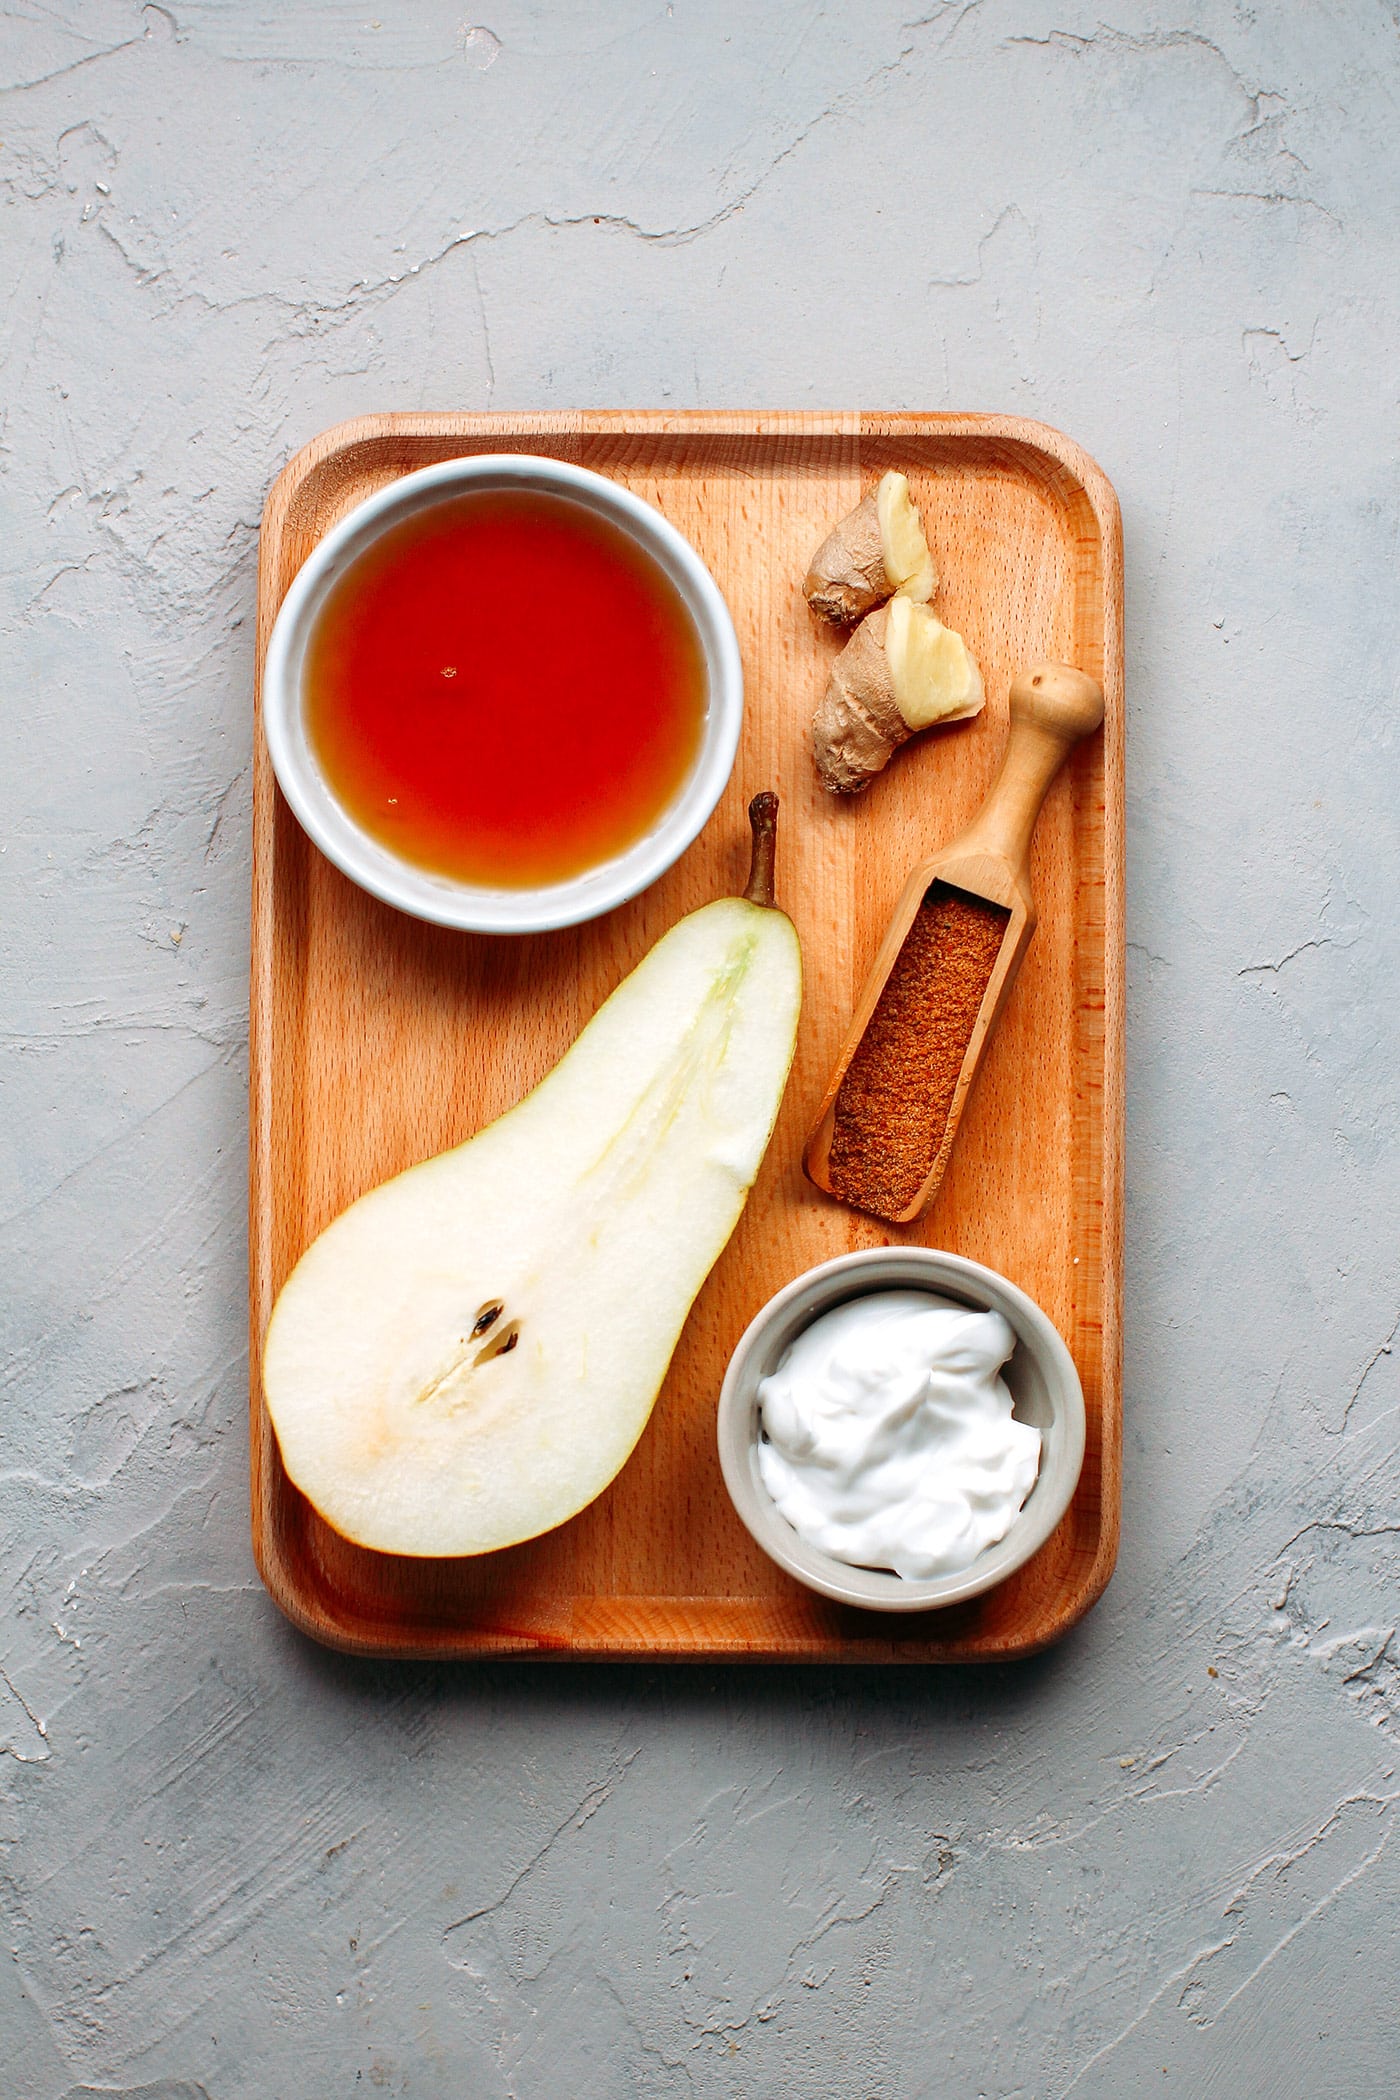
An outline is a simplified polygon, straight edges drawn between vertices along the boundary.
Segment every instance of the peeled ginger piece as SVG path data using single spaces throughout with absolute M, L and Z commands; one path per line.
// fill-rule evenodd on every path
M 914 602 L 927 603 L 933 595 L 937 580 L 918 509 L 913 503 L 906 476 L 892 471 L 883 476 L 875 492 L 885 571 L 895 594 Z
M 940 721 L 965 718 L 980 711 L 985 701 L 981 673 L 962 636 L 944 625 L 929 607 L 897 596 L 886 609 L 885 651 L 896 705 L 908 732 L 914 733 Z

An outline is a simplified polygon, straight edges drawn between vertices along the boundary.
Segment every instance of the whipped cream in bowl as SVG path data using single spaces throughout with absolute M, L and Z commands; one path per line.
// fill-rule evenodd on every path
M 1067 1510 L 1082 1466 L 1085 1428 L 1082 1389 L 1069 1351 L 1042 1309 L 1008 1280 L 964 1258 L 925 1248 L 886 1247 L 837 1258 L 798 1278 L 763 1309 L 738 1345 L 724 1383 L 719 1410 L 720 1459 L 735 1508 L 760 1547 L 807 1586 L 843 1602 L 879 1610 L 924 1610 L 976 1596 L 1008 1576 L 1044 1544 Z
M 907 1287 L 868 1293 L 820 1315 L 789 1343 L 776 1370 L 760 1381 L 759 1475 L 778 1510 L 806 1542 L 850 1565 L 891 1569 L 902 1577 L 920 1579 L 961 1572 L 1006 1535 L 1035 1483 L 1040 1461 L 1041 1431 L 1014 1416 L 1012 1396 L 999 1374 L 1017 1344 L 1004 1315 L 962 1306 Z

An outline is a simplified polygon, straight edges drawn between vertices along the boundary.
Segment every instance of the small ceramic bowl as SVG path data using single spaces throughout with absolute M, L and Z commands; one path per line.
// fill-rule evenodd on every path
M 400 478 L 361 503 L 320 541 L 294 579 L 275 622 L 265 663 L 262 694 L 265 735 L 277 780 L 296 817 L 322 852 L 360 887 L 415 917 L 453 927 L 493 933 L 525 933 L 570 926 L 596 917 L 643 891 L 677 860 L 709 818 L 732 771 L 744 711 L 742 668 L 732 621 L 720 591 L 697 553 L 659 511 L 615 482 L 575 465 L 534 455 L 497 454 L 454 459 Z M 411 865 L 364 831 L 345 810 L 324 777 L 306 732 L 301 684 L 309 639 L 327 595 L 352 563 L 389 527 L 445 499 L 487 490 L 545 493 L 582 506 L 621 528 L 672 582 L 693 621 L 706 668 L 707 702 L 700 751 L 681 792 L 648 834 L 620 855 L 567 881 L 525 890 L 472 885 Z
M 883 1247 L 836 1258 L 809 1271 L 776 1295 L 751 1323 L 734 1353 L 722 1386 L 718 1416 L 719 1449 L 724 1478 L 737 1512 L 756 1541 L 775 1562 L 808 1588 L 848 1605 L 880 1611 L 918 1611 L 963 1602 L 995 1586 L 1030 1558 L 1048 1539 L 1069 1507 L 1085 1456 L 1085 1413 L 1081 1385 L 1069 1350 L 1043 1311 L 1019 1288 L 978 1262 L 920 1247 Z M 817 1317 L 845 1301 L 877 1291 L 912 1286 L 978 1310 L 999 1310 L 1015 1332 L 1017 1346 L 1001 1375 L 1012 1393 L 1015 1415 L 1041 1430 L 1042 1452 L 1038 1479 L 1006 1536 L 963 1571 L 926 1580 L 904 1579 L 892 1571 L 853 1567 L 804 1542 L 779 1513 L 762 1482 L 756 1457 L 760 1436 L 759 1382 L 775 1370 L 788 1344 Z

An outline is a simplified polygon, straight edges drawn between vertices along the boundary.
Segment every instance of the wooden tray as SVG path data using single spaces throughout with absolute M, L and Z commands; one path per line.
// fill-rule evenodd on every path
M 746 729 L 730 787 L 700 840 L 651 891 L 597 923 L 554 935 L 504 940 L 421 925 L 360 893 L 310 846 L 276 789 L 260 732 L 254 738 L 251 1120 L 251 1478 L 253 1549 L 268 1591 L 299 1628 L 345 1651 L 399 1656 L 951 1661 L 1022 1656 L 1063 1634 L 1101 1594 L 1115 1563 L 1119 1520 L 1123 1017 L 1123 734 L 1120 523 L 1111 484 L 1081 450 L 1048 427 L 997 415 L 583 414 L 515 416 L 397 414 L 363 418 L 332 429 L 295 456 L 269 494 L 260 544 L 259 663 L 287 585 L 316 541 L 354 504 L 398 475 L 449 457 L 502 449 L 555 455 L 612 476 L 660 507 L 708 562 L 734 613 L 747 677 Z M 554 1063 L 604 997 L 678 916 L 743 884 L 748 797 L 768 785 L 780 792 L 779 895 L 804 943 L 805 1003 L 794 1070 L 775 1138 L 742 1222 L 694 1307 L 646 1434 L 610 1490 L 569 1524 L 535 1542 L 477 1559 L 423 1561 L 369 1553 L 333 1534 L 286 1479 L 258 1385 L 263 1336 L 277 1289 L 310 1239 L 353 1198 L 406 1165 L 460 1141 L 515 1102 Z M 727 1357 L 751 1317 L 780 1285 L 829 1255 L 900 1238 L 943 1246 L 1000 1269 L 1040 1301 L 1070 1344 L 1085 1387 L 1089 1435 L 1083 1477 L 1067 1518 L 1033 1562 L 990 1594 L 953 1610 L 894 1618 L 837 1607 L 792 1583 L 752 1543 L 728 1504 L 715 1452 L 714 1407 Z M 898 1232 L 844 1210 L 804 1183 L 798 1152 L 880 933 L 909 867 L 960 828 L 987 788 L 1003 742 L 1012 669 L 1041 656 L 1073 661 L 1103 679 L 1108 719 L 1051 789 L 1034 845 L 1040 927 L 972 1099 L 944 1187 L 921 1226 Z M 809 616 L 799 588 L 811 550 L 877 474 L 894 465 L 910 473 L 944 582 L 935 603 L 978 655 L 990 697 L 982 717 L 916 741 L 856 803 L 834 800 L 817 786 L 806 728 L 837 642 Z

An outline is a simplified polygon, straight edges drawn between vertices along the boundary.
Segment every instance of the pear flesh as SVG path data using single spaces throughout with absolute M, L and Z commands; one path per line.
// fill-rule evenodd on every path
M 800 951 L 791 921 L 772 907 L 730 897 L 697 910 L 666 935 L 605 1003 L 555 1069 L 515 1108 L 462 1146 L 404 1172 L 354 1203 L 308 1248 L 277 1298 L 262 1366 L 265 1396 L 288 1474 L 335 1530 L 366 1547 L 415 1556 L 471 1555 L 510 1545 L 557 1526 L 595 1498 L 623 1466 L 648 1419 L 691 1304 L 735 1226 L 770 1139 L 790 1067 L 800 1003 Z

